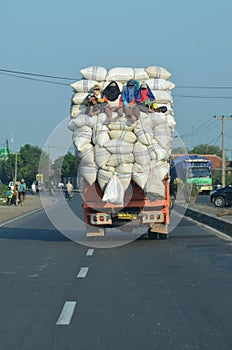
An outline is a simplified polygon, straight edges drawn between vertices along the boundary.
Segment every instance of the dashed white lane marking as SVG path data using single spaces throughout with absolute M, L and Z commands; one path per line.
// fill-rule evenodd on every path
M 74 301 L 66 301 L 64 305 L 60 315 L 56 323 L 56 325 L 69 325 L 71 321 L 76 305 L 76 302 Z
M 77 278 L 85 278 L 88 272 L 89 268 L 87 267 L 81 267 L 79 272 L 77 276 Z
M 88 249 L 86 255 L 87 256 L 92 256 L 94 253 L 94 249 Z

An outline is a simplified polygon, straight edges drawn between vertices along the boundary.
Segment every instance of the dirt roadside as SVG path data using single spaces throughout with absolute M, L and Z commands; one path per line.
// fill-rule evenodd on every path
M 3 205 L 0 206 L 0 224 L 8 221 L 15 218 L 40 208 L 43 206 L 39 195 L 27 195 L 23 206 L 19 205 L 17 206 L 13 205 L 9 206 Z M 43 198 L 43 203 L 46 203 L 46 205 L 52 204 L 53 203 L 53 199 L 48 197 L 47 198 Z

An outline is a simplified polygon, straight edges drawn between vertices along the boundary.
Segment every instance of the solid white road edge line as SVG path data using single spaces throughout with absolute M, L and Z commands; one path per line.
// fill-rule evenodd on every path
M 212 227 L 197 221 L 189 217 L 186 217 L 184 218 L 195 223 L 198 225 L 206 228 L 209 229 L 215 233 L 216 235 L 217 236 L 223 239 L 228 241 L 232 241 L 232 237 Z
M 77 278 L 85 278 L 88 272 L 89 268 L 87 267 L 81 267 L 79 272 L 77 276 Z
M 74 301 L 66 301 L 64 305 L 60 315 L 56 323 L 56 325 L 69 325 L 71 321 L 76 305 L 76 302 Z
M 59 201 L 57 200 L 55 201 L 53 202 L 55 203 L 52 203 L 44 207 L 43 206 L 39 208 L 24 214 L 20 216 L 14 218 L 1 224 L 0 223 L 0 227 L 2 227 L 8 224 L 23 218 L 27 216 L 35 213 L 45 208 L 47 208 L 57 203 Z
M 94 253 L 94 249 L 88 249 L 86 255 L 87 256 L 92 256 Z

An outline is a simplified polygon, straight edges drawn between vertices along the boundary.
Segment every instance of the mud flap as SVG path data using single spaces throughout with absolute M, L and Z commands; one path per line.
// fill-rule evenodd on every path
M 164 224 L 154 223 L 156 224 L 152 224 L 150 227 L 150 232 L 154 232 L 168 235 L 168 224 Z
M 86 236 L 89 237 L 104 237 L 105 235 L 105 228 L 102 228 L 89 225 L 86 225 Z

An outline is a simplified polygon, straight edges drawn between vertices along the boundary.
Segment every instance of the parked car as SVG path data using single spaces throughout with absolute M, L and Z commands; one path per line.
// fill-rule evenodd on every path
M 232 183 L 230 183 L 230 184 L 226 186 L 215 190 L 210 193 L 210 201 L 217 207 L 221 207 L 228 206 L 232 205 Z

